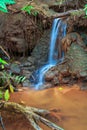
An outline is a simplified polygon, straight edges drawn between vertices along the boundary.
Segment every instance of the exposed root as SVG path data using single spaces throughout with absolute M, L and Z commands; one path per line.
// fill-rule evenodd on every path
M 51 113 L 47 110 L 41 109 L 25 106 L 23 106 L 19 104 L 12 102 L 10 102 L 0 101 L 0 109 L 3 110 L 13 112 L 13 111 L 17 113 L 21 113 L 27 118 L 30 123 L 34 128 L 36 130 L 43 130 L 38 124 L 38 122 L 41 122 L 49 127 L 54 130 L 64 130 L 64 129 L 60 127 L 48 120 L 43 117 L 43 115 Z

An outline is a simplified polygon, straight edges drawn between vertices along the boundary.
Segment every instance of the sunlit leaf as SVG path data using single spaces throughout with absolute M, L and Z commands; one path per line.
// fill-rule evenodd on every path
M 8 64 L 6 61 L 1 58 L 0 59 L 0 63 L 5 64 L 3 65 Z
M 5 101 L 8 101 L 10 97 L 10 94 L 8 89 L 7 89 L 4 94 L 4 97 Z
M 13 93 L 14 92 L 14 88 L 13 88 L 12 84 L 9 85 L 10 91 L 11 92 Z
M 5 13 L 9 12 L 8 11 L 8 10 L 0 7 L 0 11 L 4 12 Z
M 4 65 L 1 65 L 1 68 L 4 69 Z
M 8 9 L 7 8 L 4 2 L 2 1 L 0 1 L 0 7 L 4 9 Z
M 6 5 L 9 4 L 15 4 L 15 1 L 13 0 L 0 0 L 0 11 L 7 13 L 8 11 Z
M 26 78 L 27 77 L 23 77 L 21 80 L 22 83 Z

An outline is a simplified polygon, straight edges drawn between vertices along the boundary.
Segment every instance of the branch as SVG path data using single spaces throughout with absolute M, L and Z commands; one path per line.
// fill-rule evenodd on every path
M 36 130 L 43 130 L 38 124 L 38 122 L 41 122 L 49 127 L 54 130 L 54 129 L 57 130 L 64 130 L 64 129 L 60 127 L 48 120 L 43 117 L 43 115 L 49 114 L 51 113 L 47 110 L 35 108 L 26 106 L 23 106 L 19 104 L 12 102 L 10 102 L 0 101 L 0 109 L 3 110 L 13 112 L 13 111 L 17 113 L 21 113 L 27 118 L 30 123 L 34 128 Z
M 76 15 L 80 17 L 81 16 L 85 16 L 85 11 L 83 9 L 80 9 L 76 10 L 70 10 L 66 12 L 61 13 L 57 13 L 50 17 L 54 19 L 55 18 L 61 18 L 71 16 L 75 16 Z

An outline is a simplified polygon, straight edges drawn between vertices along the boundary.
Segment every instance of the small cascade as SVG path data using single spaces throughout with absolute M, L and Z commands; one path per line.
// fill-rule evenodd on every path
M 64 52 L 62 52 L 61 45 L 61 40 L 66 34 L 66 25 L 61 19 L 57 18 L 58 19 L 54 19 L 52 26 L 51 38 L 50 41 L 49 50 L 49 54 L 47 64 L 43 66 L 38 70 L 36 71 L 36 75 L 38 75 L 36 79 L 37 79 L 36 82 L 34 82 L 33 86 L 34 85 L 36 90 L 40 89 L 40 88 L 44 83 L 44 75 L 50 68 L 63 61 L 64 57 Z

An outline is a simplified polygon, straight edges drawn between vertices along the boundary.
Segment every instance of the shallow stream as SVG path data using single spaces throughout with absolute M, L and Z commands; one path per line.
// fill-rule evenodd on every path
M 59 120 L 60 121 L 54 120 L 54 122 L 66 130 L 87 130 L 87 91 L 81 91 L 77 85 L 74 85 L 74 86 L 70 88 L 68 87 L 57 87 L 44 90 L 38 91 L 28 89 L 30 90 L 25 90 L 21 92 L 13 93 L 11 96 L 11 101 L 17 102 L 19 103 L 21 102 L 27 105 L 40 108 L 41 108 L 50 110 L 55 109 L 59 111 L 55 113 Z M 16 130 L 30 130 L 32 129 L 27 129 L 27 125 L 23 126 L 23 128 L 21 128 L 19 127 L 23 125 L 22 124 L 17 126 L 16 125 Z M 43 129 L 46 130 L 50 130 L 50 129 L 42 125 Z M 22 121 L 23 123 L 23 120 Z M 21 124 L 21 121 L 20 122 Z

